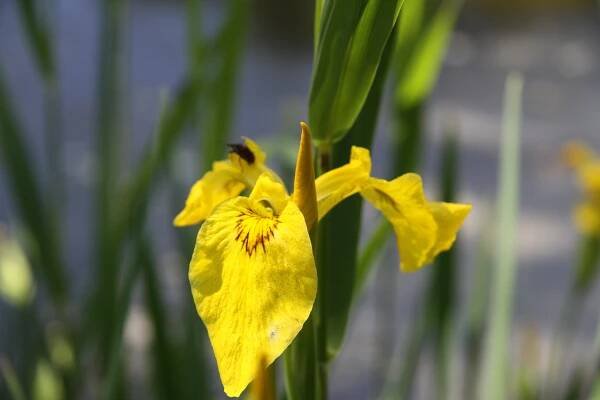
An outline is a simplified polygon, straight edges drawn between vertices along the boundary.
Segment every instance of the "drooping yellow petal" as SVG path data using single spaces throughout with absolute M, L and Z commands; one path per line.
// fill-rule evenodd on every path
M 311 244 L 304 217 L 293 201 L 286 201 L 287 195 L 283 187 L 267 175 L 261 175 L 250 198 L 240 197 L 226 201 L 216 208 L 200 229 L 190 266 L 189 277 L 197 310 L 207 328 L 225 391 L 229 396 L 238 396 L 255 376 L 258 361 L 264 355 L 268 365 L 281 354 L 299 332 L 310 313 L 316 295 L 317 279 Z
M 584 194 L 585 196 L 594 200 L 600 202 L 600 159 L 599 159 L 583 164 L 578 170 L 578 175 L 581 187 L 583 188 Z
M 438 227 L 437 237 L 434 246 L 430 249 L 426 263 L 431 262 L 438 254 L 451 248 L 456 238 L 458 231 L 473 207 L 468 204 L 450 203 L 442 202 L 431 202 L 428 207 L 433 216 Z
M 240 172 L 227 161 L 214 162 L 212 170 L 204 174 L 204 176 L 193 185 L 186 201 L 185 207 L 176 217 L 174 221 L 174 226 L 184 226 L 196 224 L 206 219 L 215 208 L 224 201 L 233 198 L 242 192 L 246 186 L 244 182 L 240 180 Z
M 279 177 L 265 165 L 266 156 L 259 146 L 252 140 L 245 138 L 243 144 L 230 145 L 231 150 L 227 160 L 215 162 L 211 170 L 193 185 L 183 210 L 174 219 L 174 226 L 186 226 L 200 223 L 210 215 L 214 208 L 223 202 L 240 194 L 244 189 L 253 187 L 260 175 L 264 173 L 270 174 L 272 178 L 280 181 Z
M 395 232 L 400 259 L 400 269 L 405 272 L 415 271 L 429 261 L 430 254 L 436 243 L 438 235 L 438 227 L 433 215 L 425 198 L 421 179 L 417 174 L 409 173 L 390 181 L 371 178 L 361 193 L 373 206 L 382 212 L 392 225 Z
M 318 219 L 323 218 L 333 207 L 346 198 L 360 191 L 369 179 L 371 168 L 371 160 L 369 150 L 362 147 L 352 146 L 350 162 L 345 165 L 327 172 L 316 179 L 316 185 L 318 209 Z
M 305 123 L 301 122 L 301 138 L 298 153 L 295 172 L 293 200 L 298 206 L 305 218 L 309 230 L 313 224 L 317 219 L 318 213 L 316 192 L 315 179 L 312 154 L 312 145 L 310 131 L 308 127 Z

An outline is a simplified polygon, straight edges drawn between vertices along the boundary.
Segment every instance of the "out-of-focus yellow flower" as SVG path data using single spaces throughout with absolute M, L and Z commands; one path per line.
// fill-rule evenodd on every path
M 26 305 L 32 300 L 35 291 L 33 278 L 30 266 L 28 260 L 18 242 L 10 238 L 0 230 L 0 296 L 10 303 L 18 307 Z
M 245 138 L 243 144 L 237 144 L 229 145 L 230 151 L 228 159 L 214 162 L 211 170 L 193 185 L 186 201 L 185 208 L 174 218 L 174 226 L 185 226 L 197 224 L 206 219 L 219 204 L 238 195 L 245 189 L 253 187 L 261 174 L 268 173 L 274 178 L 278 176 L 265 165 L 266 156 L 259 146 L 252 140 Z
M 563 157 L 567 165 L 576 171 L 578 183 L 582 190 L 583 194 L 583 200 L 574 208 L 574 216 L 575 224 L 582 233 L 587 234 L 600 234 L 600 157 L 593 150 L 578 142 L 573 142 L 566 145 L 563 151 Z
M 370 177 L 371 161 L 368 149 L 353 146 L 349 163 L 319 176 L 316 180 L 319 219 L 323 218 L 336 204 L 355 193 L 359 193 L 376 208 L 382 212 L 392 225 L 395 232 L 400 258 L 400 269 L 406 272 L 413 271 L 430 262 L 441 252 L 449 249 L 455 240 L 458 231 L 471 209 L 471 205 L 437 202 L 429 202 L 425 196 L 421 179 L 417 174 L 408 173 L 390 181 Z
M 301 329 L 313 306 L 317 287 L 317 276 L 311 243 L 303 214 L 287 193 L 283 185 L 264 173 L 258 180 L 249 197 L 238 197 L 224 202 L 209 216 L 200 229 L 189 269 L 189 277 L 197 310 L 207 328 L 225 391 L 230 396 L 238 396 L 255 376 L 258 360 L 264 355 L 268 365 L 284 351 Z

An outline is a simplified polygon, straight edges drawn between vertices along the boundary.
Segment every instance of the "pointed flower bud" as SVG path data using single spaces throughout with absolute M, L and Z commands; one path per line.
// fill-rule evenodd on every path
M 315 178 L 312 154 L 312 146 L 310 130 L 307 124 L 301 121 L 301 136 L 297 159 L 294 182 L 294 187 L 293 200 L 301 211 L 304 216 L 308 230 L 313 224 L 317 219 L 317 203 L 315 183 Z

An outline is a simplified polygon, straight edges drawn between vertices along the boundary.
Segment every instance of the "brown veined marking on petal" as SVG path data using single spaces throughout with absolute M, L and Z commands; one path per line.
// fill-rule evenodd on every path
M 247 212 L 239 212 L 235 227 L 236 233 L 235 240 L 240 242 L 242 248 L 246 253 L 250 257 L 257 252 L 258 246 L 262 247 L 263 253 L 266 253 L 266 244 L 273 238 L 279 222 L 276 218 L 267 218 L 259 215 L 252 210 L 248 210 Z M 270 226 L 264 227 L 265 222 Z M 248 219 L 253 219 L 256 220 L 252 222 Z M 253 228 L 258 232 L 252 232 Z M 251 227 L 247 225 L 251 223 Z
M 254 154 L 250 149 L 249 147 L 243 144 L 227 144 L 227 145 L 230 149 L 229 153 L 234 153 L 244 160 L 250 165 L 254 163 L 255 159 L 255 155 Z

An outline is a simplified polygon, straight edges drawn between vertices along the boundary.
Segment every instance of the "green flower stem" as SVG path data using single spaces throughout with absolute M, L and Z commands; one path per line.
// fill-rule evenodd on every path
M 561 375 L 561 367 L 565 362 L 575 338 L 576 332 L 579 325 L 586 300 L 596 280 L 600 261 L 600 235 L 588 235 L 582 237 L 575 265 L 575 277 L 571 288 L 561 309 L 551 352 L 547 380 L 546 390 L 552 392 L 556 389 L 555 384 Z
M 319 316 L 318 311 L 318 304 L 316 300 L 311 314 L 300 332 L 285 352 L 284 357 L 286 398 L 289 400 L 315 400 L 320 398 L 320 390 L 318 384 L 317 376 L 318 366 L 317 359 L 316 336 Z M 313 252 L 316 256 L 317 230 L 318 223 L 311 228 L 310 236 Z
M 318 224 L 316 235 L 316 250 L 317 258 L 316 256 L 318 279 L 318 287 L 316 303 L 316 310 L 317 320 L 315 326 L 317 381 L 317 398 L 321 400 L 326 400 L 328 397 L 328 375 L 327 366 L 328 362 L 327 349 L 327 303 L 328 283 L 326 278 L 327 274 L 325 269 L 330 264 L 328 246 L 328 231 L 330 227 L 326 220 Z M 330 170 L 332 165 L 331 145 L 327 144 L 320 144 L 318 150 L 318 157 L 317 176 L 321 175 Z

